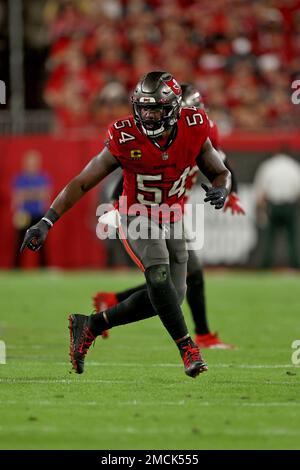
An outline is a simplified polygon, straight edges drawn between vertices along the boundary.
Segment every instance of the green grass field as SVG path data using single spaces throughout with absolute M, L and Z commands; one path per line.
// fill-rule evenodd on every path
M 0 449 L 175 449 L 300 449 L 300 367 L 291 363 L 291 343 L 300 337 L 299 314 L 299 276 L 287 275 L 228 273 L 207 275 L 207 295 L 212 329 L 219 331 L 223 339 L 239 346 L 235 351 L 205 350 L 204 355 L 209 365 L 209 371 L 194 380 L 186 376 L 177 350 L 157 318 L 113 329 L 108 340 L 98 339 L 87 357 L 84 375 L 70 374 L 67 316 L 71 312 L 92 313 L 91 296 L 96 290 L 117 290 L 132 286 L 141 281 L 141 275 L 135 271 L 122 273 L 64 273 L 56 272 L 0 273 L 0 340 L 5 341 L 7 348 L 7 363 L 0 366 Z M 192 331 L 191 317 L 185 307 L 188 323 Z

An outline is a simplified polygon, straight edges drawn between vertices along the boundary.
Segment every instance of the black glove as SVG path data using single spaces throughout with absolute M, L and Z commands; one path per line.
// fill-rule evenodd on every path
M 215 209 L 220 209 L 223 207 L 228 194 L 228 192 L 225 187 L 210 187 L 210 189 L 207 185 L 202 183 L 201 185 L 202 187 L 206 192 L 206 196 L 204 200 L 204 202 L 210 202 L 211 205 L 215 206 Z
M 41 248 L 44 243 L 48 233 L 51 227 L 45 220 L 41 219 L 38 223 L 29 228 L 26 232 L 20 251 L 21 253 L 26 247 L 33 251 L 37 251 Z

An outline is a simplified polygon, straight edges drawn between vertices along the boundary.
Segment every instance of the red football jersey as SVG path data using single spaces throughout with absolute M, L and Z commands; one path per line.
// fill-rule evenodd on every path
M 109 150 L 118 161 L 123 169 L 123 175 L 124 179 L 122 196 L 127 196 L 127 202 L 121 197 L 119 207 L 120 213 L 137 214 L 137 204 L 145 206 L 148 214 L 163 220 L 167 219 L 172 221 L 179 220 L 182 216 L 184 198 L 187 178 L 191 170 L 195 165 L 204 143 L 209 136 L 210 128 L 209 121 L 204 111 L 193 108 L 183 108 L 177 123 L 177 134 L 173 141 L 166 150 L 159 149 L 153 141 L 140 131 L 135 124 L 133 116 L 129 116 L 114 123 L 108 128 L 106 143 Z
M 191 188 L 192 188 L 195 183 L 196 182 L 199 175 L 199 169 L 197 165 L 195 165 L 190 171 L 190 172 L 187 178 L 186 185 L 186 189 L 184 203 L 186 203 L 189 197 Z M 214 148 L 218 150 L 220 146 L 220 140 L 218 128 L 215 122 L 210 120 L 209 121 L 209 137 L 212 144 Z

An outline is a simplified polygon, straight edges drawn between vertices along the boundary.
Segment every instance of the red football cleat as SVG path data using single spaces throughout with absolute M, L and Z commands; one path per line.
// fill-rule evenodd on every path
M 115 293 L 111 292 L 97 292 L 93 298 L 93 303 L 96 310 L 96 312 L 101 312 L 117 304 L 118 302 Z M 109 337 L 109 330 L 104 330 L 102 333 L 102 338 L 105 339 Z
M 187 344 L 183 345 L 185 346 L 180 346 L 180 353 L 184 364 L 185 374 L 193 378 L 197 377 L 199 374 L 204 372 L 208 370 L 207 364 L 204 361 L 202 357 L 199 349 L 196 344 L 191 341 Z
M 81 374 L 84 372 L 84 363 L 85 357 L 91 345 L 95 341 L 95 337 L 89 329 L 88 324 L 89 317 L 85 315 L 77 314 L 73 314 L 68 317 L 69 321 L 70 339 L 70 355 L 72 366 L 76 373 Z
M 196 335 L 194 339 L 195 343 L 201 348 L 216 349 L 235 349 L 235 346 L 232 345 L 224 342 L 220 340 L 217 333 L 209 333 L 204 335 L 196 334 Z

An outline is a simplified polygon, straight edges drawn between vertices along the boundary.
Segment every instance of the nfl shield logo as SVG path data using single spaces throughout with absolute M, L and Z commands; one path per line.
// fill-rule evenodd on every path
M 164 152 L 162 155 L 162 159 L 165 160 L 167 160 L 169 158 L 168 153 Z

